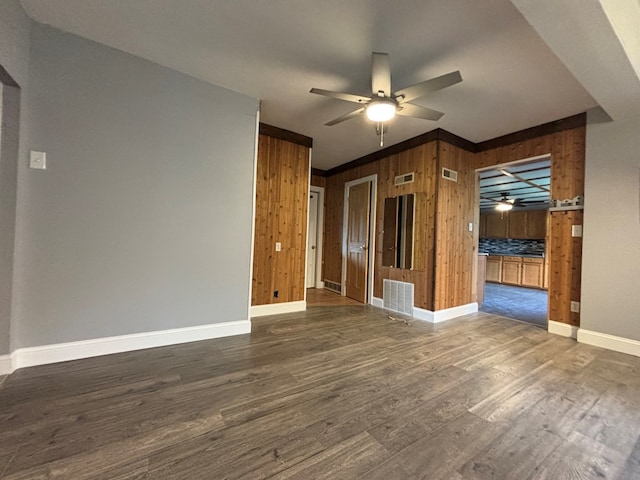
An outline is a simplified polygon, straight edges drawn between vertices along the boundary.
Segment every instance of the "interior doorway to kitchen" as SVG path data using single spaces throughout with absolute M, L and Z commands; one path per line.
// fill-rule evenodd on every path
M 499 315 L 534 324 L 546 329 L 548 320 L 548 258 L 546 254 L 548 211 L 550 199 L 551 181 L 551 168 L 550 155 L 510 163 L 478 171 L 479 210 L 478 261 L 486 266 L 477 270 L 485 273 L 485 278 L 478 281 L 484 283 L 484 297 L 478 299 L 480 311 Z

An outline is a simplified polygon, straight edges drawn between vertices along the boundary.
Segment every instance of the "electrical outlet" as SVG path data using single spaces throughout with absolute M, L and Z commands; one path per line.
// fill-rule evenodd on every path
M 582 225 L 572 225 L 572 229 L 571 231 L 572 237 L 582 237 Z
M 571 312 L 578 313 L 580 312 L 580 302 L 575 301 L 571 301 L 571 303 L 570 308 Z
M 280 252 L 282 248 L 281 242 L 276 242 L 275 245 L 275 250 L 276 252 Z
M 280 291 L 276 290 L 273 292 L 274 298 L 278 298 L 279 292 Z

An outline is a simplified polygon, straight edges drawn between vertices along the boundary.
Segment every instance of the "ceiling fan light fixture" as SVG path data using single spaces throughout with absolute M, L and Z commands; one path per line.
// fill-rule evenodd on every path
M 503 201 L 503 202 L 498 203 L 495 207 L 496 210 L 503 212 L 511 210 L 513 208 L 513 204 L 512 203 Z
M 369 103 L 366 108 L 366 114 L 368 119 L 375 122 L 386 122 L 392 119 L 395 115 L 397 106 L 391 99 L 381 99 L 379 100 L 374 100 Z

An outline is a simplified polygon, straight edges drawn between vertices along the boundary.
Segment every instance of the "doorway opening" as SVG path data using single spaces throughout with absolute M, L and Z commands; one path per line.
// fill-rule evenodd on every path
M 375 209 L 377 194 L 377 175 L 373 175 L 351 181 L 345 183 L 344 204 L 342 258 L 342 295 L 364 303 L 371 303 L 373 296 L 374 253 L 375 251 L 375 222 L 376 214 Z
M 551 159 L 548 155 L 477 170 L 479 196 L 478 273 L 485 278 L 478 278 L 479 292 L 484 291 L 478 297 L 479 310 L 530 323 L 546 329 L 548 321 L 548 286 L 549 266 L 547 252 L 547 228 L 551 186 Z
M 322 275 L 323 244 L 324 224 L 324 197 L 325 193 L 323 187 L 311 186 L 309 193 L 309 203 L 307 243 L 305 284 L 306 288 L 323 288 Z

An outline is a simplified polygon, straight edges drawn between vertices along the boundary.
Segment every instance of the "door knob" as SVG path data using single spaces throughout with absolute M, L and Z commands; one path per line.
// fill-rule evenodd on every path
M 311 246 L 311 248 L 313 251 L 316 247 L 317 246 Z

